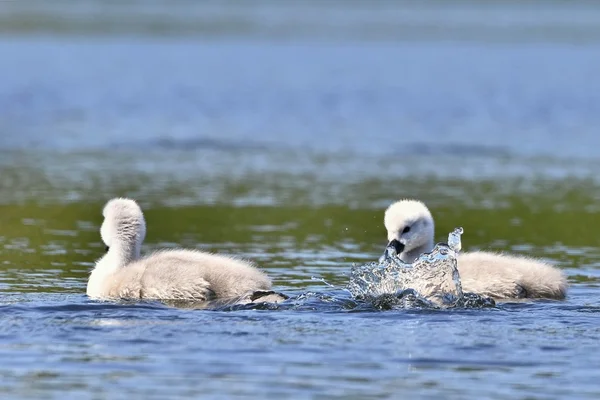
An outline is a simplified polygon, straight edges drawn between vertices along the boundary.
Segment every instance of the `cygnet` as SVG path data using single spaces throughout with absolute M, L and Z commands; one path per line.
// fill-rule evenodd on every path
M 567 283 L 566 278 L 560 270 L 539 260 L 526 257 L 478 251 L 479 252 L 459 253 L 457 265 L 464 292 L 470 292 L 499 299 L 535 298 L 564 299 L 567 291 Z M 403 262 L 412 263 L 420 254 L 432 251 L 434 246 L 434 220 L 428 208 L 420 201 L 407 199 L 396 202 L 389 206 L 385 212 L 384 223 L 387 230 L 388 246 L 393 248 Z
M 106 246 L 107 253 L 98 260 L 89 278 L 87 289 L 88 296 L 97 299 L 150 299 L 203 301 L 241 296 L 254 292 L 259 294 L 250 298 L 259 302 L 262 292 L 269 295 L 265 301 L 281 301 L 285 299 L 285 295 L 279 295 L 276 300 L 270 291 L 271 285 L 270 279 L 250 263 L 235 258 L 192 250 L 161 250 L 144 257 L 139 255 L 146 232 L 146 226 L 144 216 L 140 207 L 133 199 L 117 198 L 109 201 L 103 209 L 104 220 L 100 230 L 102 239 Z

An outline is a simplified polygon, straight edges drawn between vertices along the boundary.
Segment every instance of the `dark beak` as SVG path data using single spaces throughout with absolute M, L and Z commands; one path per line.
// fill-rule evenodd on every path
M 397 240 L 395 239 L 388 243 L 382 256 L 380 257 L 379 262 L 382 263 L 386 261 L 386 260 L 393 259 L 403 252 L 405 246 Z
M 402 253 L 404 249 L 405 246 L 397 240 L 395 239 L 391 240 L 386 247 L 386 250 L 389 249 L 393 248 L 395 250 L 396 254 L 397 255 Z
M 105 249 L 106 252 L 110 251 L 109 250 L 109 246 L 106 246 Z

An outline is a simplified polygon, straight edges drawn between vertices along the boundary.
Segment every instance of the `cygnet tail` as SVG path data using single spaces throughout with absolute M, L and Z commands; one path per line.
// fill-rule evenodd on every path
M 540 261 L 524 258 L 515 258 L 512 259 L 517 272 L 521 272 L 517 276 L 516 282 L 523 291 L 522 298 L 540 298 L 561 300 L 566 297 L 568 286 L 566 276 L 560 269 Z
M 567 293 L 568 285 L 566 278 L 559 270 L 553 270 L 554 273 L 538 277 L 539 279 L 527 277 L 522 279 L 518 284 L 523 291 L 520 297 L 525 298 L 541 298 L 561 300 L 565 298 Z

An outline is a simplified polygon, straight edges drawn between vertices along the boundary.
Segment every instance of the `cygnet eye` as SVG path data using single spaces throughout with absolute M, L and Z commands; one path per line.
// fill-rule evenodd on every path
M 411 228 L 409 227 L 411 226 L 407 226 L 403 229 L 402 234 L 407 233 L 409 232 Z
M 109 246 L 106 246 L 105 249 L 106 252 L 110 251 L 109 250 Z

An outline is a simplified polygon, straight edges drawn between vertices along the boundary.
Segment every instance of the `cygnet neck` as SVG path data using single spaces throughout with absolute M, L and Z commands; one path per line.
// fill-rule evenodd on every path
M 141 245 L 135 242 L 131 243 L 114 241 L 113 242 L 108 251 L 96 264 L 93 274 L 101 274 L 101 275 L 114 273 L 121 268 L 140 258 L 140 249 Z
M 115 267 L 119 268 L 124 266 L 140 258 L 141 249 L 141 245 L 136 242 L 133 240 L 129 242 L 124 241 L 113 243 L 106 255 L 114 262 Z
M 433 239 L 430 239 L 427 243 L 421 246 L 408 251 L 401 253 L 400 258 L 403 262 L 407 263 L 411 263 L 415 261 L 422 253 L 430 253 L 433 249 Z

